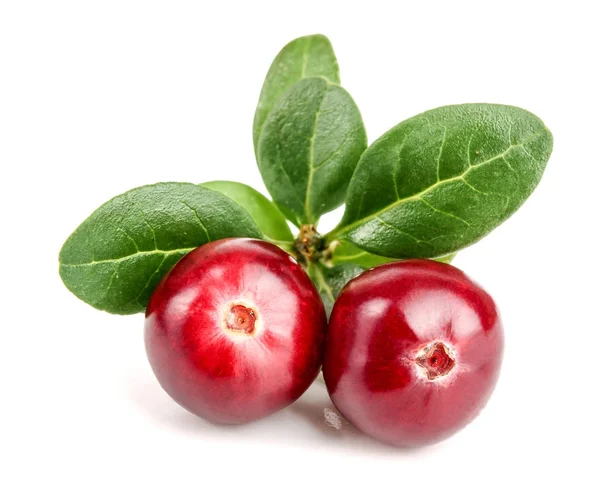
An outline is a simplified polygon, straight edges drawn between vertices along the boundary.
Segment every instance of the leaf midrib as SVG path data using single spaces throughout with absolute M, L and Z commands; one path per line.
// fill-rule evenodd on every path
M 126 260 L 139 256 L 146 255 L 162 255 L 166 256 L 178 253 L 186 252 L 190 252 L 198 247 L 192 247 L 190 248 L 183 248 L 168 250 L 164 250 L 158 249 L 147 251 L 141 251 L 118 258 L 107 259 L 103 260 L 93 260 L 89 262 L 81 263 L 67 263 L 61 262 L 60 265 L 63 266 L 74 267 L 89 266 L 97 264 L 110 263 L 119 263 Z
M 324 75 L 318 75 L 306 76 L 306 69 L 308 65 L 309 53 L 312 46 L 313 40 L 314 37 L 308 37 L 304 45 L 300 78 L 290 84 L 286 85 L 281 91 L 277 99 L 275 99 L 267 109 L 262 101 L 262 93 L 259 99 L 259 107 L 263 107 L 265 111 L 263 119 L 258 129 L 258 133 L 256 137 L 256 143 L 258 145 L 269 114 L 274 107 L 276 103 L 285 93 L 291 86 L 304 79 L 309 78 L 322 78 L 331 84 L 339 84 L 339 69 L 336 62 L 336 68 L 335 72 L 337 77 L 337 81 L 333 81 Z
M 347 226 L 334 230 L 330 233 L 329 238 L 336 238 L 347 234 L 357 227 L 379 217 L 379 216 L 396 207 L 413 200 L 422 200 L 422 196 L 428 193 L 436 188 L 445 184 L 463 180 L 466 175 L 474 169 L 490 163 L 496 160 L 505 158 L 509 152 L 516 148 L 520 147 L 528 153 L 524 146 L 526 144 L 535 137 L 541 136 L 543 132 L 538 132 L 530 136 L 520 143 L 516 144 L 512 144 L 502 153 L 477 164 L 470 164 L 466 170 L 460 175 L 437 182 L 433 184 L 424 190 L 409 197 L 401 198 L 377 211 L 355 221 Z
M 313 134 L 311 135 L 309 153 L 309 173 L 307 181 L 307 186 L 305 196 L 304 207 L 305 215 L 307 222 L 311 223 L 314 222 L 312 212 L 310 208 L 310 197 L 313 179 L 313 175 L 316 170 L 314 167 L 314 145 L 316 137 L 319 117 L 320 116 L 321 108 L 331 84 L 325 79 L 326 86 L 318 106 L 315 114 Z

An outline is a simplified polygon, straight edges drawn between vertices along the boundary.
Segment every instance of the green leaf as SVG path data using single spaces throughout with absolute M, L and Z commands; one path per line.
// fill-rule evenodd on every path
M 338 64 L 330 42 L 324 35 L 313 35 L 295 39 L 286 45 L 275 58 L 268 72 L 262 88 L 254 119 L 253 130 L 253 137 L 255 152 L 258 157 L 258 145 L 263 126 L 271 109 L 288 88 L 303 78 L 321 76 L 334 83 L 340 84 Z
M 338 246 L 335 247 L 332 254 L 331 263 L 335 266 L 343 264 L 352 263 L 367 269 L 389 262 L 395 261 L 395 259 L 376 255 L 363 250 L 347 241 L 341 241 Z
M 343 204 L 349 182 L 359 159 L 366 147 L 366 134 L 359 111 L 351 97 L 345 90 L 323 78 L 307 78 L 298 82 L 279 100 L 266 121 L 260 140 L 258 155 L 259 168 L 266 186 L 275 202 L 293 215 L 295 224 L 316 223 L 321 215 Z
M 116 197 L 101 206 L 72 233 L 61 249 L 59 258 L 61 278 L 69 290 L 79 298 L 97 309 L 117 314 L 131 314 L 144 311 L 151 294 L 160 280 L 182 256 L 202 244 L 227 237 L 262 237 L 261 233 L 245 210 L 226 196 L 209 189 L 186 183 L 162 183 L 134 189 Z
M 454 253 L 453 253 L 438 257 L 434 259 L 436 261 L 449 264 L 453 261 L 457 254 L 456 252 Z
M 321 296 L 328 315 L 330 314 L 336 299 L 339 294 L 348 281 L 354 278 L 365 270 L 358 265 L 349 263 L 331 267 L 324 266 L 320 263 L 310 263 L 308 270 L 309 274 Z
M 405 121 L 390 130 L 369 147 L 362 157 L 350 184 L 346 201 L 346 211 L 339 226 L 327 237 L 329 241 L 343 238 L 370 252 L 395 258 L 434 257 L 449 254 L 476 242 L 513 214 L 534 190 L 541 178 L 552 149 L 552 136 L 540 119 L 525 110 L 509 106 L 486 104 L 466 104 L 444 107 L 429 111 Z
M 360 266 L 365 269 L 372 268 L 390 262 L 396 261 L 398 259 L 376 255 L 363 250 L 347 241 L 341 241 L 335 248 L 331 260 L 331 264 L 335 266 L 350 263 Z M 434 259 L 438 262 L 451 263 L 457 253 L 453 253 Z
M 292 233 L 285 218 L 276 205 L 260 193 L 251 187 L 242 183 L 229 181 L 213 181 L 200 184 L 202 186 L 220 192 L 235 201 L 249 213 L 258 227 L 262 232 L 266 238 L 272 241 L 280 241 L 291 242 L 294 238 Z

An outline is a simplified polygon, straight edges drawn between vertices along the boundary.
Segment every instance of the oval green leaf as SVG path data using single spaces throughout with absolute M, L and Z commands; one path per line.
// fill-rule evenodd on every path
M 116 197 L 101 206 L 73 232 L 62 247 L 59 257 L 59 272 L 64 283 L 73 294 L 95 308 L 117 314 L 131 314 L 144 311 L 151 294 L 160 280 L 182 256 L 204 243 L 228 237 L 262 237 L 261 233 L 245 210 L 229 198 L 215 191 L 189 183 L 162 183 L 134 189 Z
M 347 241 L 342 241 L 334 248 L 331 259 L 331 264 L 335 266 L 352 263 L 367 269 L 390 262 L 395 261 L 395 259 L 376 255 L 368 252 L 354 245 Z
M 347 264 L 354 264 L 366 269 L 372 268 L 390 262 L 397 261 L 397 259 L 376 255 L 363 250 L 347 241 L 342 241 L 335 247 L 330 261 L 333 266 L 337 266 Z M 451 263 L 457 253 L 453 253 L 439 257 L 434 260 L 446 263 Z
M 448 254 L 436 258 L 433 260 L 440 262 L 448 264 L 452 263 L 457 254 L 457 252 L 453 252 L 455 253 Z
M 321 76 L 334 83 L 339 84 L 339 67 L 333 49 L 329 40 L 324 35 L 312 35 L 298 38 L 288 43 L 279 53 L 274 60 L 268 72 L 262 88 L 254 118 L 253 131 L 253 137 L 255 152 L 258 156 L 258 144 L 264 123 L 269 113 L 275 104 L 288 88 L 303 78 Z
M 489 104 L 466 104 L 438 108 L 404 121 L 386 133 L 368 148 L 361 159 L 348 189 L 345 214 L 338 228 L 328 235 L 329 241 L 343 237 L 368 252 L 396 258 L 437 257 L 457 251 L 479 240 L 512 215 L 524 202 L 539 183 L 552 150 L 552 135 L 539 118 L 521 108 Z
M 235 201 L 249 213 L 256 224 L 266 238 L 272 241 L 292 242 L 294 238 L 289 226 L 284 216 L 274 203 L 253 188 L 243 183 L 228 181 L 212 181 L 210 182 L 202 183 L 201 186 L 220 192 Z
M 259 143 L 258 164 L 265 184 L 275 202 L 284 209 L 286 215 L 292 214 L 294 224 L 315 224 L 321 215 L 334 209 L 343 203 L 349 182 L 359 159 L 367 144 L 366 134 L 359 110 L 349 94 L 342 88 L 322 78 L 307 78 L 298 82 L 279 100 L 266 121 Z

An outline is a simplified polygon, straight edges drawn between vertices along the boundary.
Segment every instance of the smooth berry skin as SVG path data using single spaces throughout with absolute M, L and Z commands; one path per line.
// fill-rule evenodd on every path
M 316 378 L 321 368 L 323 343 L 327 322 L 324 307 L 317 291 L 305 272 L 291 256 L 272 244 L 257 240 L 236 238 L 221 240 L 206 244 L 184 256 L 159 284 L 148 303 L 145 324 L 145 342 L 148 359 L 160 384 L 173 399 L 189 411 L 214 423 L 233 424 L 244 423 L 264 417 L 285 407 L 300 397 Z
M 365 272 L 347 284 L 334 305 L 325 342 L 324 377 L 331 399 L 339 411 L 360 430 L 382 442 L 401 447 L 418 447 L 438 442 L 452 435 L 473 420 L 488 401 L 498 378 L 503 352 L 503 331 L 499 315 L 492 298 L 458 269 L 450 265 L 427 260 L 409 260 L 380 266 Z

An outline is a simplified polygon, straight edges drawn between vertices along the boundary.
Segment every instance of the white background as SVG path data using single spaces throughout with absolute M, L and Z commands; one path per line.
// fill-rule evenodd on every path
M 548 499 L 591 499 L 597 496 L 599 434 L 598 379 L 600 362 L 598 242 L 599 125 L 598 26 L 593 2 L 416 2 L 272 2 L 43 1 L 14 1 L 0 2 L 0 201 L 1 207 L 0 398 L 0 498 L 4 500 L 183 499 Z M 317 384 L 292 407 L 268 419 L 243 427 L 213 427 L 172 403 L 156 382 L 144 355 L 141 315 L 120 318 L 97 311 L 76 299 L 62 286 L 57 271 L 57 254 L 65 238 L 94 209 L 113 196 L 136 186 L 161 181 L 240 180 L 265 191 L 254 163 L 251 134 L 253 114 L 262 82 L 273 57 L 288 40 L 320 31 L 331 39 L 340 62 L 342 81 L 361 108 L 371 141 L 401 120 L 439 105 L 467 102 L 496 102 L 521 106 L 539 115 L 554 133 L 555 149 L 539 189 L 514 217 L 481 242 L 461 253 L 454 263 L 492 292 L 503 313 L 507 342 L 502 377 L 489 405 L 474 423 L 446 442 L 422 450 L 404 451 L 381 446 L 344 425 L 339 432 L 324 423 L 323 409 L 332 407 L 322 385 Z M 336 215 L 325 220 L 331 228 Z

